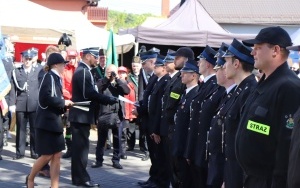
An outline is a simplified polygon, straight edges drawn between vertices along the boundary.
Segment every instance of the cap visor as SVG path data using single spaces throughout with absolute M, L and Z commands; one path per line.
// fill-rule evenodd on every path
M 217 65 L 212 69 L 216 70 L 221 68 L 221 66 Z
M 258 39 L 250 39 L 248 40 L 243 40 L 242 43 L 247 46 L 253 47 L 255 45 L 253 44 L 258 44 L 263 42 L 256 40 Z
M 296 45 L 294 46 L 290 46 L 285 49 L 295 51 L 300 51 L 300 45 Z

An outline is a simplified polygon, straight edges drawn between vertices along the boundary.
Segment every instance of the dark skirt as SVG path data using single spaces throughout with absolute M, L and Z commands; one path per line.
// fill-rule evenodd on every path
M 42 129 L 38 129 L 38 127 L 35 132 L 36 151 L 39 155 L 49 155 L 54 154 L 60 152 L 65 149 L 65 142 L 63 134 L 63 132 L 53 132 Z

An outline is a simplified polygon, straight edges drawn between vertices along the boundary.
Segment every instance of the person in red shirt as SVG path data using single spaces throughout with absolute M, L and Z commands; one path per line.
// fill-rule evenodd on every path
M 120 149 L 120 158 L 123 159 L 127 159 L 127 157 L 125 153 L 126 151 L 126 129 L 130 127 L 130 124 L 132 124 L 136 118 L 136 116 L 131 113 L 135 107 L 134 106 L 133 104 L 127 103 L 122 103 L 122 110 L 124 119 L 123 119 L 119 128 Z M 127 79 L 128 75 L 128 71 L 126 67 L 122 66 L 118 68 L 118 73 L 120 80 L 126 82 L 130 90 L 130 93 L 127 95 L 125 95 L 123 96 L 133 102 L 135 102 L 136 98 L 135 87 L 133 83 L 128 81 Z
M 66 64 L 62 77 L 63 87 L 63 96 L 65 100 L 71 100 L 72 96 L 72 85 L 71 83 L 73 75 L 78 65 L 78 54 L 76 50 L 67 50 L 66 56 L 66 60 L 69 61 L 68 64 Z M 65 143 L 66 141 L 67 151 L 62 157 L 63 158 L 70 158 L 71 156 L 72 151 L 71 148 L 71 136 L 72 138 L 70 124 L 67 119 L 68 119 L 68 110 L 64 115 L 63 120 L 65 127 L 66 125 Z

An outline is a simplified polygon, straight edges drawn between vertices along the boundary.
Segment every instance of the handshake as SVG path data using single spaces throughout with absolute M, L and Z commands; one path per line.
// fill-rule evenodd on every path
M 118 98 L 114 97 L 109 97 L 109 101 L 108 104 L 111 105 L 112 105 L 119 102 Z

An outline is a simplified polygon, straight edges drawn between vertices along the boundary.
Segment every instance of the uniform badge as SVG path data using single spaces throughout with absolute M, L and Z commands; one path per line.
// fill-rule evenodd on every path
M 289 117 L 286 122 L 286 128 L 291 129 L 293 129 L 294 125 L 294 121 L 291 114 L 290 113 Z

